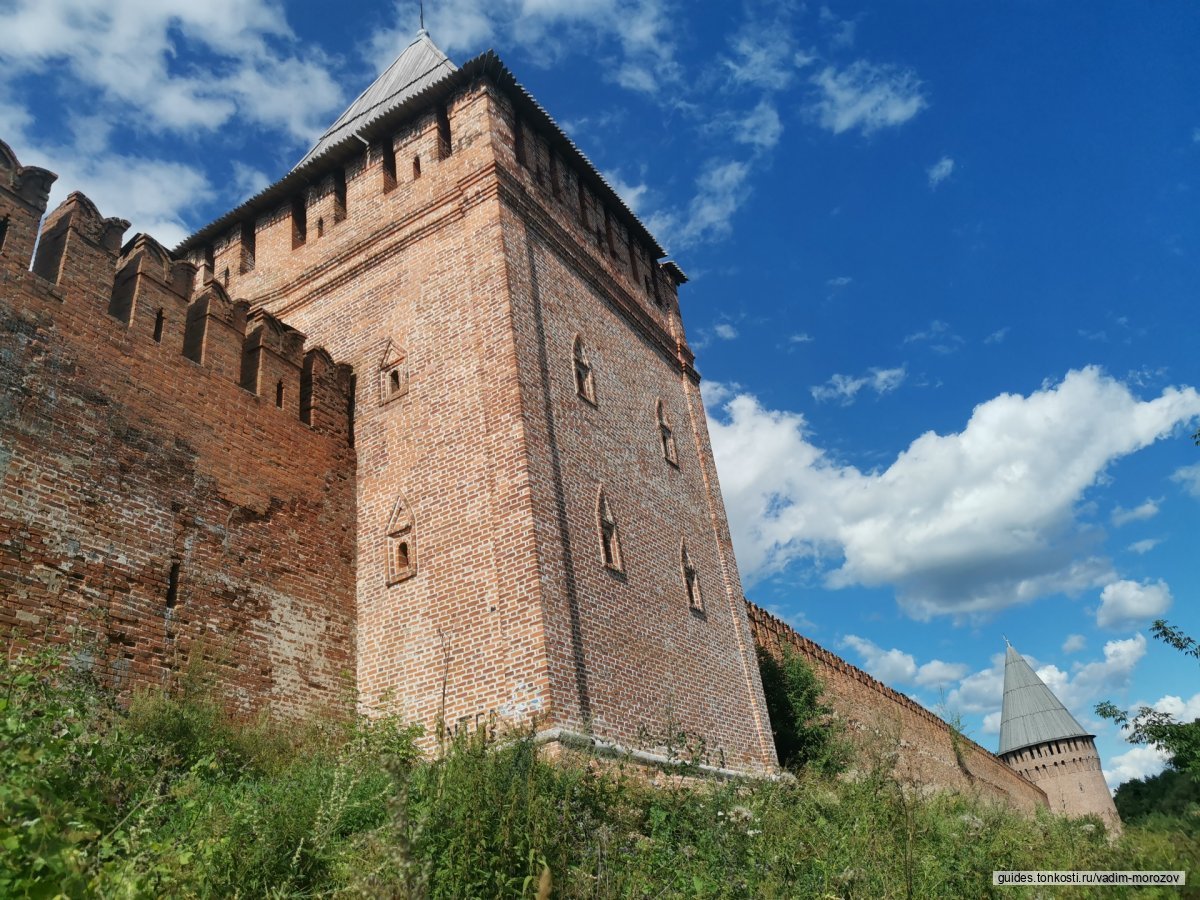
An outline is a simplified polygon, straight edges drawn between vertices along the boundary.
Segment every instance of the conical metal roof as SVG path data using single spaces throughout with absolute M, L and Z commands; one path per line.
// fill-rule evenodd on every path
M 1090 736 L 1067 710 L 1018 652 L 1009 644 L 1006 653 L 999 756 L 1027 747 L 1049 741 L 1078 736 Z
M 329 128 L 295 167 L 297 169 L 320 156 L 328 149 L 416 95 L 432 84 L 458 69 L 435 44 L 423 28 L 414 40 L 397 58 L 350 106 Z

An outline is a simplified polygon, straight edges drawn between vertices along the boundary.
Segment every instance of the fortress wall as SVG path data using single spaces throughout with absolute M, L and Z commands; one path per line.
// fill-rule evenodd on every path
M 303 335 L 230 299 L 217 284 L 191 295 L 194 267 L 173 260 L 151 239 L 140 235 L 121 249 L 122 220 L 102 219 L 88 199 L 76 193 L 46 218 L 33 271 L 27 269 L 45 194 L 23 203 L 28 173 L 0 143 L 0 218 L 8 219 L 0 259 L 0 627 L 26 641 L 70 644 L 77 664 L 91 665 L 119 689 L 157 683 L 201 647 L 237 705 L 246 710 L 265 707 L 286 714 L 321 708 L 348 708 L 354 658 L 354 455 L 347 442 L 347 372 L 319 348 L 303 349 Z
M 1001 759 L 965 736 L 955 734 L 946 722 L 910 698 L 890 688 L 814 642 L 798 634 L 784 622 L 752 603 L 746 602 L 751 625 L 757 644 L 777 656 L 786 645 L 811 665 L 825 687 L 825 698 L 838 716 L 848 721 L 860 746 L 877 739 L 883 751 L 897 751 L 895 770 L 898 776 L 925 789 L 945 789 L 978 793 L 1026 810 L 1048 806 L 1046 795 L 1040 788 L 1004 763 Z

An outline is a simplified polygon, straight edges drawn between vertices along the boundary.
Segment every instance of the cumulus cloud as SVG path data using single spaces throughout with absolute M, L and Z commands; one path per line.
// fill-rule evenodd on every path
M 1171 479 L 1182 486 L 1185 491 L 1192 496 L 1200 499 L 1200 463 L 1179 468 L 1172 474 Z
M 1169 389 L 1145 402 L 1097 368 L 1070 371 L 1059 384 L 1046 384 L 1027 396 L 1006 393 L 978 405 L 960 433 L 921 435 L 884 470 L 866 472 L 838 461 L 813 442 L 802 414 L 764 408 L 755 397 L 709 384 L 710 431 L 741 568 L 749 584 L 802 560 L 816 567 L 830 587 L 892 585 L 902 608 L 914 617 L 983 615 L 1057 592 L 1075 593 L 1115 581 L 1110 563 L 1095 552 L 1101 534 L 1076 514 L 1086 492 L 1102 478 L 1111 463 L 1160 439 L 1200 414 L 1200 396 L 1193 388 Z
M 837 135 L 855 129 L 865 136 L 885 128 L 899 126 L 916 115 L 929 104 L 921 90 L 921 82 L 911 70 L 893 66 L 876 64 L 860 59 L 841 70 L 829 65 L 811 78 L 811 82 L 818 89 L 818 97 L 812 109 L 818 124 Z
M 1143 539 L 1130 544 L 1128 548 L 1131 551 L 1140 555 L 1143 555 L 1162 543 L 1161 539 Z
M 1101 627 L 1118 628 L 1134 626 L 1159 617 L 1169 609 L 1173 599 L 1168 585 L 1163 581 L 1140 583 L 1122 579 L 1105 586 L 1101 593 L 1101 605 L 1097 612 L 1097 622 Z
M 731 323 L 723 322 L 715 325 L 713 330 L 717 337 L 723 340 L 732 340 L 738 337 L 738 331 Z
M 935 189 L 952 174 L 955 164 L 954 160 L 949 157 L 943 156 L 940 160 L 927 169 L 928 184 L 931 189 Z
M 1111 520 L 1114 526 L 1120 527 L 1131 522 L 1147 520 L 1157 515 L 1159 511 L 1160 500 L 1148 499 L 1136 507 L 1127 509 L 1117 506 L 1111 514 Z
M 17 0 L 5 20 L 6 35 L 0 55 L 11 73 L 55 72 L 66 66 L 79 84 L 96 90 L 95 108 L 152 130 L 185 131 L 218 129 L 235 117 L 280 129 L 303 141 L 314 136 L 343 97 L 319 55 L 310 48 L 300 57 L 281 6 L 264 0 L 212 0 L 206 3 L 188 3 L 181 0 L 123 0 L 106 4 L 85 0 Z M 221 63 L 199 69 L 185 61 L 198 55 L 216 58 Z
M 1164 770 L 1169 759 L 1167 754 L 1155 747 L 1136 747 L 1126 752 L 1112 757 L 1103 769 L 1103 775 L 1108 786 L 1112 791 L 1127 781 L 1155 776 Z
M 1083 635 L 1077 634 L 1071 634 L 1066 639 L 1062 645 L 1062 652 L 1069 654 L 1077 653 L 1086 647 L 1086 639 Z
M 889 685 L 904 684 L 914 684 L 924 687 L 940 687 L 959 680 L 969 671 L 966 665 L 941 661 L 936 659 L 918 666 L 912 654 L 894 648 L 885 650 L 869 640 L 855 635 L 847 635 L 842 643 L 856 651 L 863 660 L 863 668 L 879 680 Z
M 852 404 L 859 393 L 865 388 L 870 388 L 879 397 L 896 390 L 905 380 L 906 372 L 904 367 L 887 369 L 873 368 L 863 375 L 858 377 L 840 374 L 833 375 L 826 384 L 812 387 L 809 391 L 817 402 L 837 401 L 844 405 Z

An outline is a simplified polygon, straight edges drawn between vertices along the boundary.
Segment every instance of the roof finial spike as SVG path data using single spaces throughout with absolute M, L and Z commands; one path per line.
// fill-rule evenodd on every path
M 423 0 L 419 0 L 420 31 L 423 32 L 425 31 L 424 15 L 424 7 Z
M 1006 645 L 1010 647 L 1012 646 L 1006 635 L 1002 635 L 1002 636 L 1005 641 Z

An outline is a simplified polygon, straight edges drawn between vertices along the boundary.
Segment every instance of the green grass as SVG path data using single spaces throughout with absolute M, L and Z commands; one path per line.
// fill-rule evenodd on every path
M 415 749 L 419 731 L 393 720 L 296 723 L 234 722 L 203 688 L 141 695 L 125 710 L 44 655 L 16 659 L 0 667 L 0 897 L 643 897 L 650 898 L 1035 896 L 1020 889 L 990 887 L 992 869 L 1185 869 L 1194 873 L 1200 852 L 1194 832 L 1158 821 L 1153 828 L 1131 828 L 1112 844 L 1098 821 L 1025 816 L 961 795 L 925 795 L 899 784 L 884 764 L 857 767 L 861 777 L 849 781 L 811 765 L 787 781 L 713 782 L 686 777 L 659 778 L 655 787 L 636 766 L 566 752 L 553 762 L 544 758 L 527 735 L 491 745 L 480 735 L 459 740 L 438 759 L 422 759 Z M 1077 888 L 1042 892 L 1036 896 L 1091 896 Z M 1093 896 L 1132 897 L 1134 892 L 1105 887 Z M 1136 897 L 1175 895 L 1167 890 L 1141 889 Z

